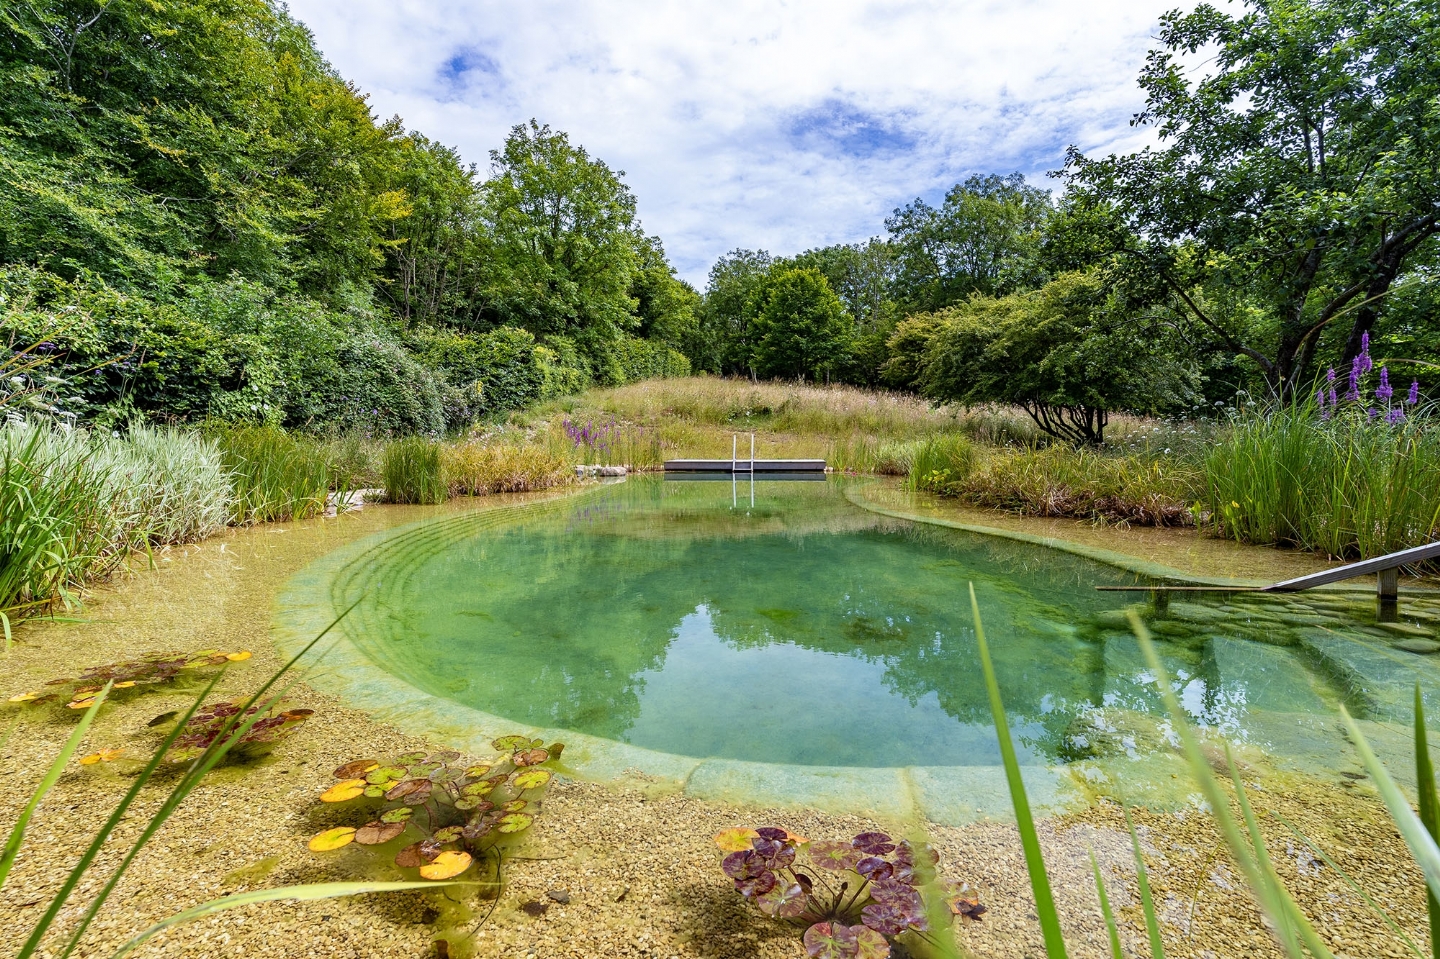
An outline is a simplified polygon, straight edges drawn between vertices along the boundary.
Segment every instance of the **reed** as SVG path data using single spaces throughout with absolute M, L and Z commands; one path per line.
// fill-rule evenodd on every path
M 473 441 L 446 444 L 440 448 L 440 461 L 443 480 L 450 495 L 480 495 L 534 491 L 572 483 L 576 475 L 567 459 L 538 444 L 524 445 L 516 443 Z
M 230 474 L 234 495 L 230 520 L 236 524 L 272 522 L 307 518 L 321 513 L 325 508 L 332 481 L 331 466 L 324 447 L 316 440 L 295 436 L 273 426 L 244 426 L 223 425 L 207 427 L 206 432 L 219 448 L 224 465 Z
M 975 469 L 977 457 L 974 445 L 963 436 L 955 434 L 944 434 L 926 439 L 918 444 L 911 455 L 908 476 L 908 484 L 911 489 L 941 492 L 967 481 Z
M 445 502 L 450 494 L 442 469 L 440 443 L 422 436 L 413 436 L 395 440 L 385 447 L 382 462 L 382 476 L 387 498 L 394 503 L 431 505 Z
M 1205 501 L 1214 529 L 1220 534 L 1243 542 L 1318 550 L 1336 558 L 1359 559 L 1427 543 L 1440 533 L 1440 432 L 1433 427 L 1431 416 L 1414 412 L 1400 424 L 1349 412 L 1324 420 L 1312 402 L 1241 417 L 1214 446 L 1204 462 Z

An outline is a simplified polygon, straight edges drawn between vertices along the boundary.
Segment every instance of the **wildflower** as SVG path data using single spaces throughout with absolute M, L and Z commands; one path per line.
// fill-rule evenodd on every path
M 1326 379 L 1328 384 L 1332 385 L 1335 383 L 1337 376 L 1335 369 L 1331 366 L 1327 371 Z
M 1369 332 L 1362 333 L 1362 340 L 1361 353 L 1357 358 L 1360 362 L 1361 372 L 1367 372 L 1372 368 L 1374 364 L 1369 351 L 1370 341 Z
M 1406 401 L 1408 405 L 1417 405 L 1419 398 L 1419 387 L 1418 380 L 1412 380 L 1412 381 Z
M 1316 402 L 1318 407 L 1323 411 L 1326 406 L 1326 400 L 1324 390 L 1323 388 L 1318 388 L 1316 395 Z
M 1361 360 L 1358 355 L 1352 362 L 1352 366 L 1349 377 L 1349 387 L 1345 396 L 1346 400 L 1355 401 L 1359 400 L 1359 382 L 1361 374 Z
M 1393 389 L 1389 383 L 1388 374 L 1388 369 L 1382 365 L 1380 373 L 1380 383 L 1375 392 L 1376 397 L 1381 400 L 1388 401 L 1393 395 Z
M 1386 417 L 1386 421 L 1391 424 L 1397 424 L 1403 422 L 1405 415 L 1403 407 L 1397 406 L 1389 411 Z
M 1333 407 L 1338 405 L 1338 397 L 1335 389 L 1331 388 L 1329 392 L 1329 404 Z

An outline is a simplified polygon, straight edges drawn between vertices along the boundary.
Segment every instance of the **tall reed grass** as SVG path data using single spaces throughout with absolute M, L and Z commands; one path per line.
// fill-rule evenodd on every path
M 332 468 L 324 447 L 316 440 L 291 434 L 273 426 L 241 426 L 224 425 L 208 427 L 207 432 L 218 445 L 234 491 L 231 519 L 236 524 L 272 522 L 308 518 L 324 511 L 332 484 Z
M 943 491 L 955 484 L 964 484 L 973 472 L 977 461 L 977 453 L 972 443 L 961 435 L 947 434 L 928 438 L 916 445 L 910 457 L 909 486 L 918 490 Z
M 1218 533 L 1243 542 L 1318 550 L 1341 559 L 1365 558 L 1425 543 L 1440 535 L 1440 434 L 1429 415 L 1412 414 L 1402 423 L 1390 423 L 1347 411 L 1326 421 L 1312 403 L 1244 416 L 1214 446 L 1205 461 L 1205 503 Z
M 412 436 L 393 441 L 385 448 L 382 461 L 382 475 L 387 497 L 391 502 L 407 504 L 438 504 L 446 501 L 449 491 L 442 469 L 441 444 L 423 436 Z
M 469 441 L 456 444 L 447 444 L 440 448 L 440 463 L 443 480 L 450 495 L 480 495 L 531 491 L 550 488 L 574 482 L 575 474 L 568 460 L 540 446 L 496 442 Z

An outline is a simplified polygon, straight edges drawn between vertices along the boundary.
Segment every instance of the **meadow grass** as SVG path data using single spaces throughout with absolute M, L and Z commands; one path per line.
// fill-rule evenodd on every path
M 1324 421 L 1310 405 L 1271 410 L 1238 419 L 1205 458 L 1205 502 L 1217 533 L 1243 542 L 1318 550 L 1336 558 L 1358 559 L 1423 544 L 1440 534 L 1440 434 L 1423 415 L 1412 415 L 1400 425 L 1349 414 Z
M 412 436 L 393 441 L 385 447 L 382 462 L 382 475 L 387 497 L 391 502 L 406 504 L 442 504 L 450 495 L 441 466 L 441 444 L 424 436 Z

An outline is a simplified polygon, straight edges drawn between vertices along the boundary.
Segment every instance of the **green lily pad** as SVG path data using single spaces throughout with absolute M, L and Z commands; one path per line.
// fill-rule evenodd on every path
M 414 811 L 412 807 L 402 806 L 387 811 L 381 815 L 380 821 L 387 824 L 402 824 L 408 822 L 413 816 Z

